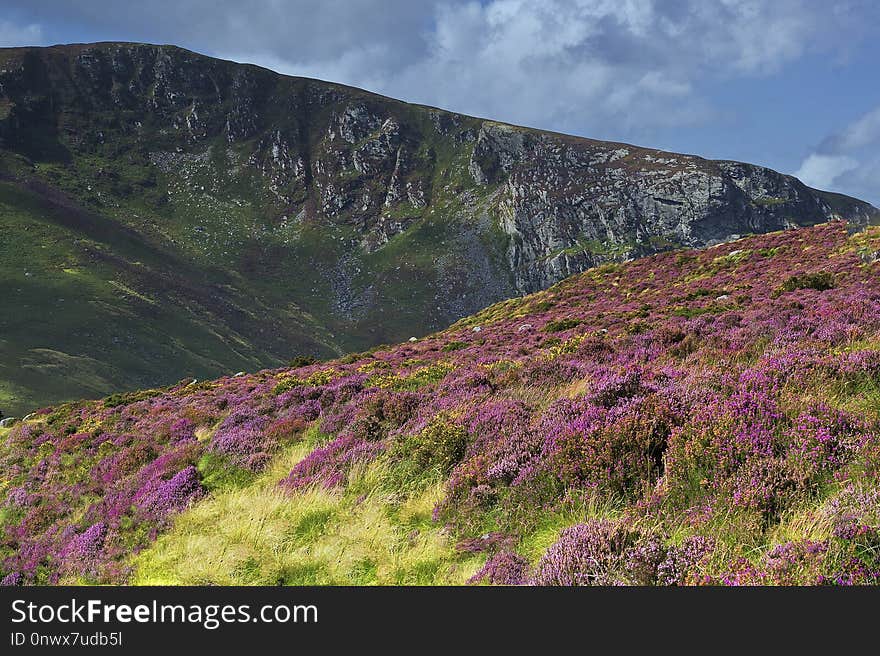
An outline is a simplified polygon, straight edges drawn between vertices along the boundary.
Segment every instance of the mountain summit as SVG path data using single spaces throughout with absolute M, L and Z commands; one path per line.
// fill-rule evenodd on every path
M 0 371 L 0 409 L 15 413 L 58 400 L 277 365 L 297 354 L 327 356 L 428 333 L 494 302 L 537 290 L 604 261 L 629 259 L 661 250 L 704 246 L 745 235 L 820 223 L 836 217 L 864 225 L 879 214 L 866 202 L 809 188 L 793 177 L 750 164 L 705 159 L 513 126 L 401 102 L 357 89 L 207 57 L 172 46 L 104 43 L 0 50 Z

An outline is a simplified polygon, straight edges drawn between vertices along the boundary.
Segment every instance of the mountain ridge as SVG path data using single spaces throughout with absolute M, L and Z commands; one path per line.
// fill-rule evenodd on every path
M 0 410 L 17 413 L 59 400 L 279 365 L 297 354 L 325 357 L 429 333 L 494 302 L 540 289 L 597 264 L 674 248 L 702 246 L 748 234 L 842 218 L 864 225 L 878 213 L 867 203 L 807 188 L 794 178 L 754 165 L 678 154 L 515 126 L 407 103 L 353 87 L 280 74 L 258 66 L 215 59 L 177 47 L 110 43 L 0 50 L 0 212 L 7 239 L 0 254 L 0 329 Z

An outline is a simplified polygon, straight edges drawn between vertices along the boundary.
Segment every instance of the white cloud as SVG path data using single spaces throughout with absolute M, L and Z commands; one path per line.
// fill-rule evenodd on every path
M 859 163 L 856 159 L 843 155 L 824 155 L 812 153 L 804 161 L 799 169 L 794 175 L 809 186 L 826 190 L 833 187 L 835 180 L 844 174 L 858 167 Z
M 17 25 L 5 20 L 0 20 L 0 47 L 7 47 L 27 45 L 43 45 L 42 27 L 38 24 Z
M 14 45 L 42 41 L 44 28 L 54 26 L 50 36 L 71 33 L 68 26 L 88 26 L 88 37 L 178 44 L 208 54 L 261 64 L 285 73 L 320 78 L 365 88 L 399 98 L 505 121 L 591 136 L 645 143 L 668 141 L 675 129 L 711 126 L 714 131 L 731 130 L 749 97 L 732 99 L 717 91 L 726 84 L 777 74 L 815 52 L 839 60 L 869 39 L 880 20 L 880 5 L 874 0 L 841 0 L 831 3 L 802 0 L 436 0 L 152 0 L 148 3 L 121 3 L 116 0 L 59 3 L 55 0 L 2 0 L 7 16 L 26 16 L 31 24 L 23 28 L 0 20 L 0 42 Z M 814 184 L 855 189 L 871 187 L 871 147 L 877 152 L 880 108 L 832 135 L 803 160 L 799 173 Z
M 712 107 L 706 85 L 740 77 L 773 74 L 812 50 L 838 51 L 859 40 L 880 18 L 880 9 L 866 0 L 821 3 L 810 0 L 532 0 L 242 0 L 154 0 L 149 3 L 121 3 L 116 0 L 60 3 L 53 0 L 2 0 L 9 11 L 58 25 L 88 25 L 91 35 L 178 44 L 215 55 L 263 64 L 286 73 L 317 77 L 366 88 L 400 98 L 492 118 L 599 137 L 638 138 L 660 128 L 698 124 L 719 116 L 723 108 Z M 11 41 L 32 40 L 21 35 Z
M 424 57 L 406 63 L 381 86 L 384 92 L 462 111 L 528 125 L 553 125 L 555 129 L 600 135 L 623 135 L 648 128 L 693 124 L 714 115 L 706 100 L 694 92 L 702 81 L 711 78 L 769 74 L 802 55 L 830 25 L 839 22 L 819 5 L 799 0 L 754 1 L 750 0 L 726 0 L 719 4 L 693 0 L 679 2 L 600 0 L 545 0 L 541 2 L 494 0 L 486 4 L 441 5 L 436 12 L 436 30 L 427 35 L 428 47 Z
M 837 191 L 868 200 L 876 205 L 880 204 L 880 107 L 877 107 L 843 127 L 840 131 L 825 138 L 817 148 L 805 158 L 795 175 L 808 185 L 824 189 Z
M 368 31 L 345 46 L 329 51 L 325 47 L 274 49 L 273 56 L 280 70 L 362 86 L 388 95 L 506 121 L 602 137 L 627 137 L 660 128 L 698 124 L 718 115 L 699 89 L 705 80 L 773 74 L 811 48 L 837 47 L 820 37 L 828 32 L 847 33 L 847 15 L 808 0 L 725 0 L 721 2 L 642 0 L 491 0 L 487 2 L 449 2 L 433 5 L 432 22 L 420 31 L 394 30 L 393 20 Z M 238 53 L 239 58 L 267 61 L 251 50 Z M 401 33 L 406 33 L 408 46 L 398 43 Z
M 836 148 L 842 150 L 852 150 L 857 149 L 880 142 L 880 106 L 847 126 L 841 133 L 838 144 L 834 144 Z

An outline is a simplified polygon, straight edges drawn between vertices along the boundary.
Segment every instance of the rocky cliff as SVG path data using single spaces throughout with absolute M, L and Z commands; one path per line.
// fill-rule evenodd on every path
M 94 289 L 81 297 L 93 310 L 65 327 L 64 320 L 36 336 L 26 322 L 5 326 L 0 378 L 16 382 L 14 372 L 28 370 L 28 381 L 7 385 L 7 405 L 17 399 L 54 400 L 32 390 L 48 389 L 46 376 L 70 373 L 70 358 L 86 358 L 93 387 L 71 388 L 78 393 L 173 380 L 186 374 L 211 375 L 233 368 L 271 366 L 298 352 L 329 355 L 428 332 L 499 299 L 540 289 L 595 264 L 683 246 L 700 246 L 748 234 L 818 223 L 836 217 L 867 224 L 878 210 L 860 201 L 811 189 L 789 176 L 759 167 L 537 131 L 409 104 L 356 89 L 206 57 L 176 47 L 113 43 L 0 50 L 0 198 L 8 251 L 3 253 L 3 315 L 22 305 L 22 294 L 35 315 L 68 317 L 56 298 L 73 296 L 84 287 L 58 271 L 93 274 Z M 172 314 L 158 335 L 144 332 L 164 312 Z M 121 346 L 116 354 L 106 352 L 111 337 Z

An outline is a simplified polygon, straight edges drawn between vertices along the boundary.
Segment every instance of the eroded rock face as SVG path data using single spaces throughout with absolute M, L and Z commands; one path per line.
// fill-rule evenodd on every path
M 254 241 L 278 237 L 272 248 L 293 248 L 307 228 L 350 246 L 327 271 L 358 270 L 331 305 L 341 313 L 353 312 L 352 297 L 363 296 L 354 315 L 373 318 L 384 304 L 404 303 L 403 295 L 389 301 L 381 286 L 394 286 L 360 260 L 376 259 L 395 241 L 422 231 L 414 243 L 429 290 L 415 301 L 436 327 L 506 295 L 537 290 L 603 261 L 626 259 L 669 248 L 706 245 L 744 235 L 818 223 L 835 217 L 866 223 L 877 211 L 866 203 L 810 189 L 795 179 L 764 168 L 541 132 L 411 105 L 339 85 L 278 75 L 264 69 L 208 58 L 178 48 L 126 44 L 2 50 L 0 146 L 34 161 L 72 160 L 86 177 L 90 175 L 84 156 L 98 155 L 155 166 L 162 177 L 153 186 L 166 195 L 155 202 L 158 214 L 183 203 L 176 180 L 186 180 L 186 211 L 211 215 L 190 231 L 208 245 L 209 218 L 250 206 L 262 218 L 250 233 Z M 457 246 L 467 259 L 450 252 L 449 234 L 467 235 L 472 243 Z M 382 266 L 405 265 L 409 254 L 402 246 Z M 221 254 L 232 258 L 235 238 L 231 227 Z M 192 161 L 203 162 L 199 174 L 179 168 Z M 497 299 L 474 293 L 474 285 L 491 290 Z M 440 224 L 448 235 L 442 239 L 430 237 Z M 105 207 L 114 207 L 112 192 L 104 193 Z M 294 300 L 307 308 L 309 297 Z
M 626 259 L 673 247 L 698 247 L 736 238 L 747 233 L 759 233 L 821 222 L 836 217 L 864 223 L 875 213 L 872 207 L 854 201 L 835 208 L 830 200 L 793 178 L 762 167 L 735 162 L 715 161 L 615 144 L 526 132 L 500 125 L 483 125 L 468 169 L 477 185 L 501 184 L 503 191 L 499 200 L 500 227 L 511 238 L 506 253 L 519 290 L 534 291 L 608 259 Z

